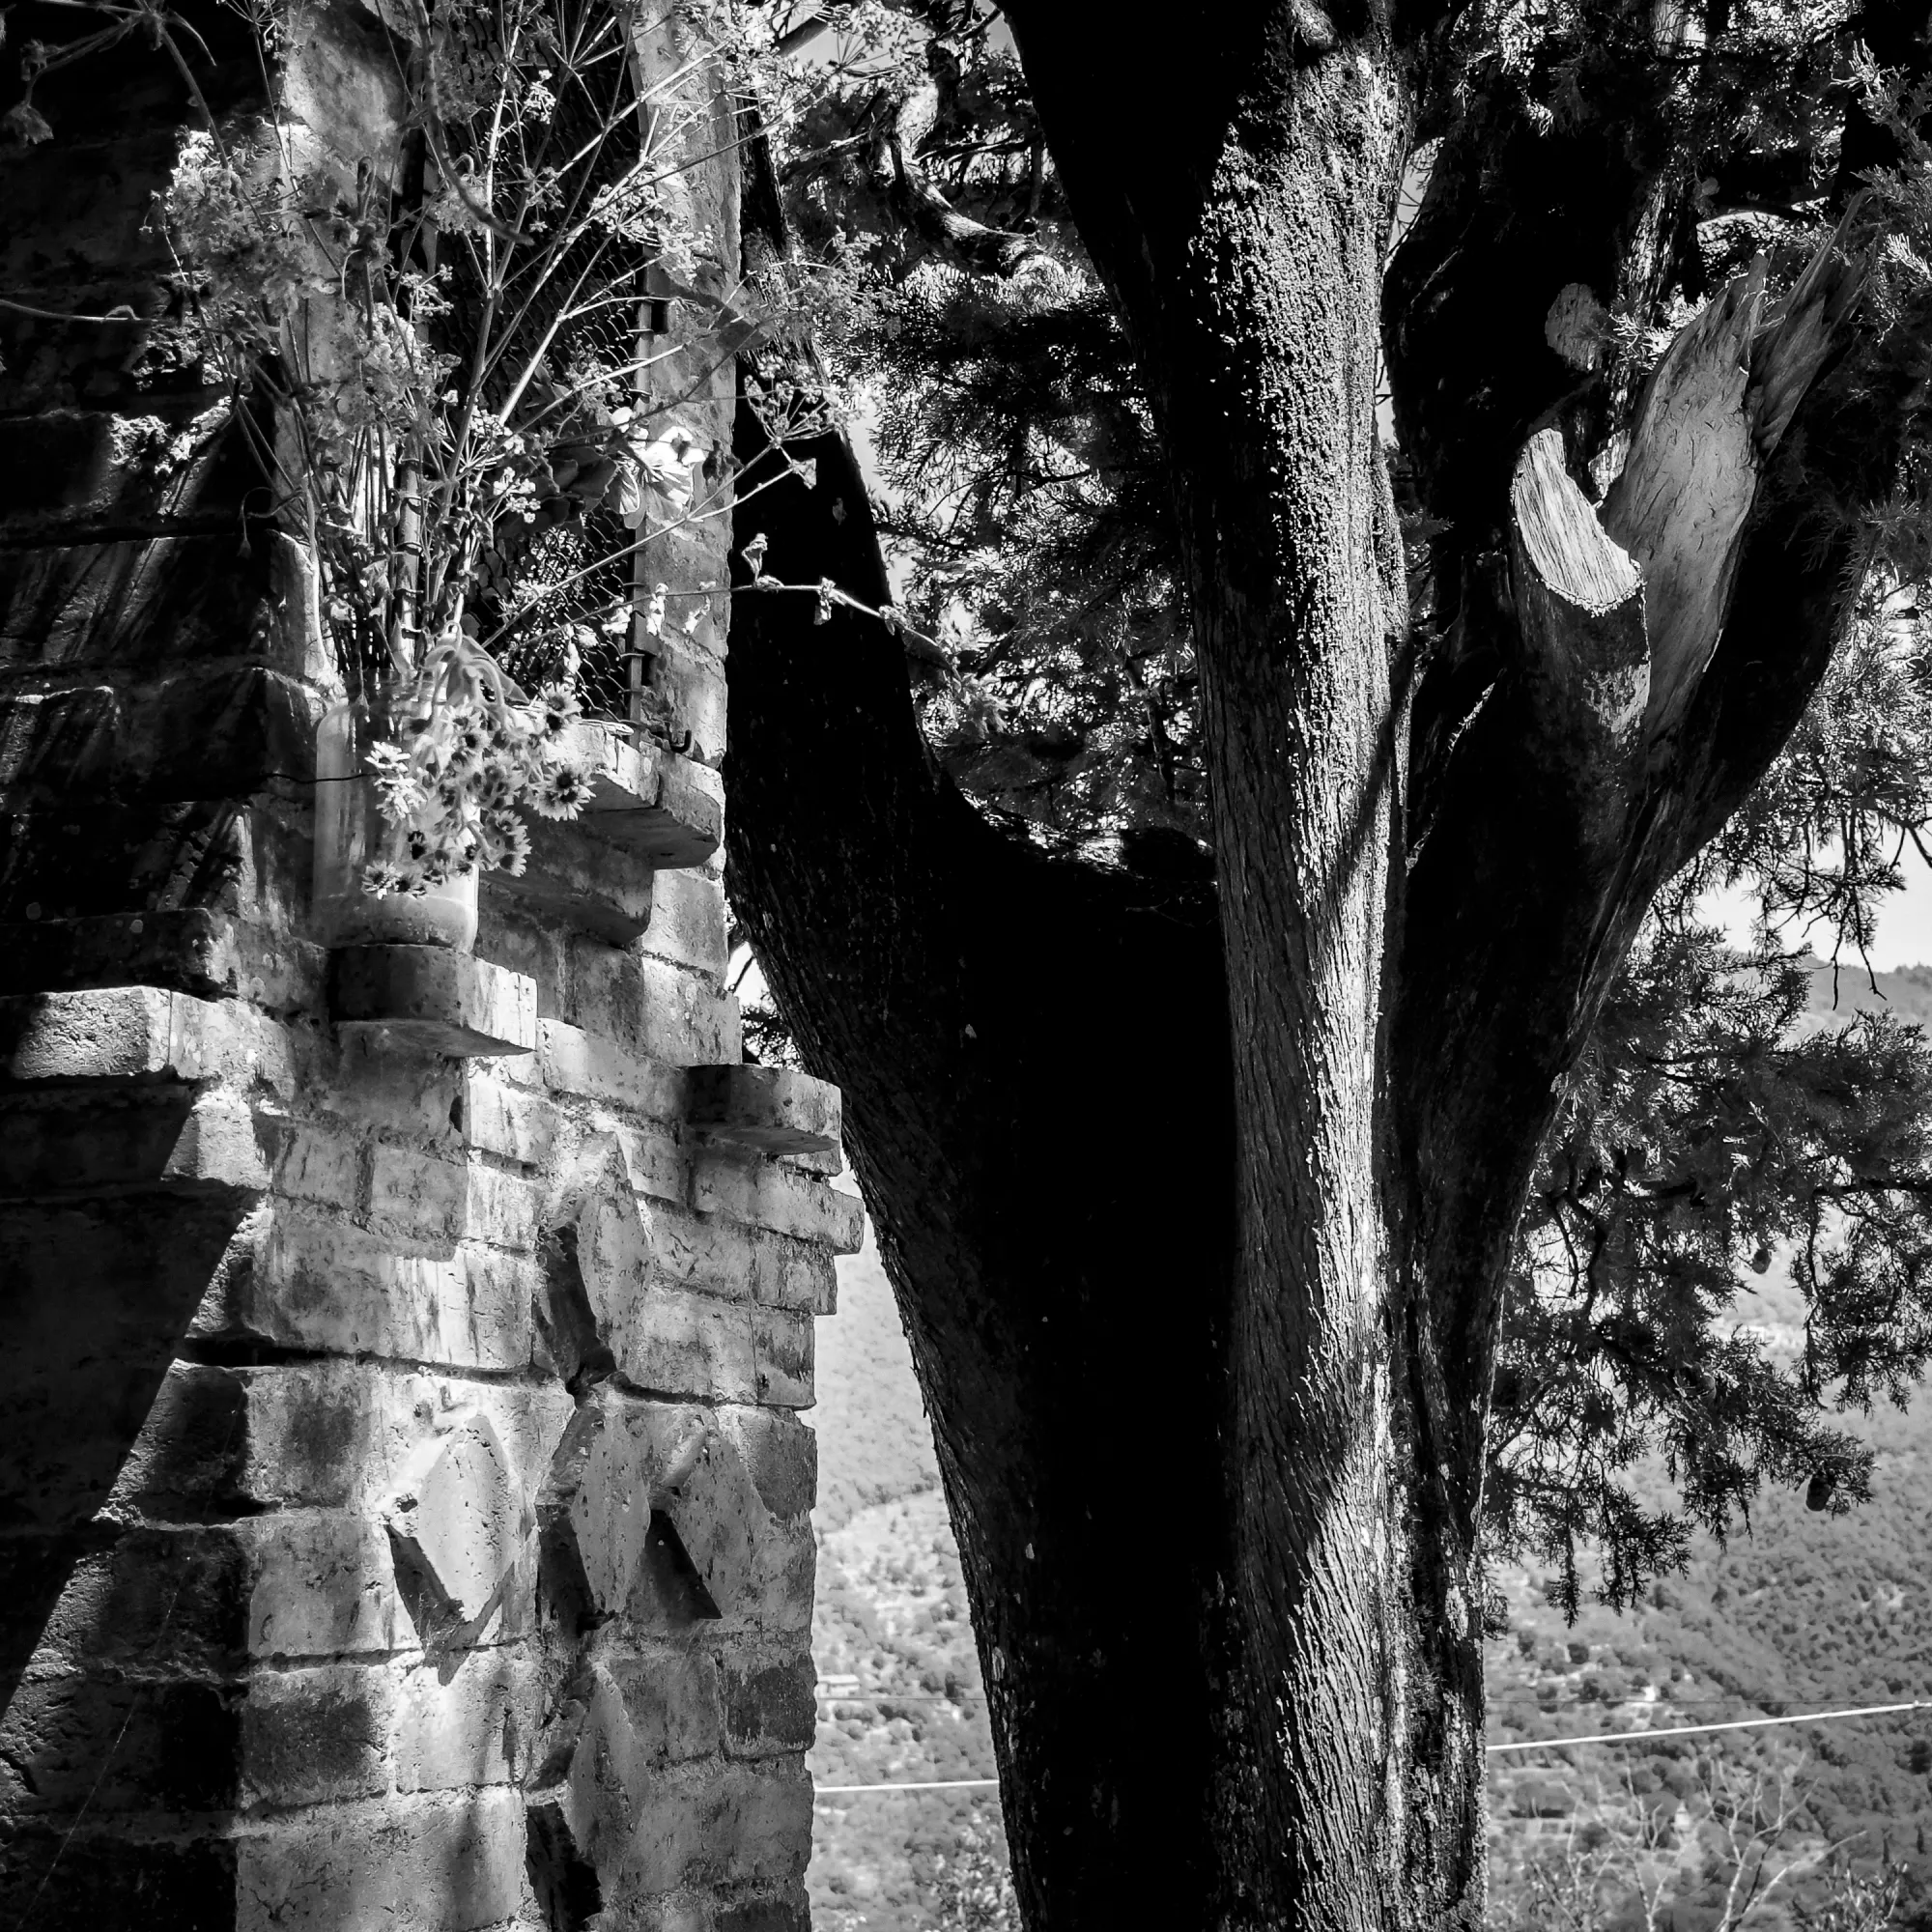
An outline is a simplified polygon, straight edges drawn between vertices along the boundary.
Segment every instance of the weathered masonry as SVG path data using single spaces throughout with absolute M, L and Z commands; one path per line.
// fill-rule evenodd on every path
M 742 1065 L 721 892 L 724 609 L 660 641 L 651 673 L 691 739 L 687 756 L 587 725 L 596 809 L 545 834 L 524 880 L 484 883 L 477 948 L 319 946 L 309 907 L 315 724 L 335 695 L 303 618 L 301 571 L 242 513 L 258 480 L 169 325 L 161 246 L 142 224 L 192 109 L 175 71 L 137 35 L 39 90 L 61 138 L 0 158 L 0 1924 L 46 1932 L 641 1927 L 657 1932 L 779 1932 L 805 1925 L 811 1731 L 812 1319 L 833 1308 L 833 1255 L 857 1245 L 858 1203 L 837 1190 L 838 1095 L 810 1080 Z M 313 13 L 312 132 L 355 120 L 374 20 L 344 1 Z M 726 582 L 724 518 L 653 547 L 645 576 L 688 591 Z M 214 110 L 246 100 L 254 50 L 209 9 Z M 693 419 L 728 449 L 732 382 L 692 361 Z M 735 174 L 727 159 L 696 183 L 727 262 L 735 256 Z

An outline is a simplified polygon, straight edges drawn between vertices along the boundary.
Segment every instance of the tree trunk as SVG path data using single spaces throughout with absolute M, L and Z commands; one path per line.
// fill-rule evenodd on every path
M 1444 706 L 1425 812 L 1408 800 L 1411 674 L 1402 559 L 1374 416 L 1381 273 L 1407 131 L 1403 52 L 1382 12 L 1332 21 L 1304 1 L 1233 9 L 1164 44 L 1157 141 L 1119 111 L 1149 86 L 1148 48 L 1076 10 L 1016 0 L 1007 10 L 1085 242 L 1119 303 L 1171 463 L 1193 611 L 1219 875 L 1214 904 L 1034 855 L 975 820 L 920 747 L 896 645 L 847 612 L 814 628 L 810 596 L 743 596 L 732 634 L 731 888 L 809 1065 L 845 1089 L 847 1132 L 927 1394 L 983 1654 L 1017 1886 L 1030 1927 L 1414 1928 L 1479 1924 L 1483 1909 L 1480 1492 L 1502 1274 L 1543 1132 L 1650 899 L 1763 773 L 1823 671 L 1848 604 L 1842 535 L 1806 543 L 1804 503 L 1882 497 L 1911 393 L 1902 376 L 1834 375 L 1860 276 L 1832 246 L 1774 318 L 1740 287 L 1685 332 L 1637 411 L 1631 474 L 1678 480 L 1596 510 L 1573 483 L 1562 422 L 1485 418 L 1485 495 L 1468 506 L 1452 659 L 1485 668 Z M 846 451 L 826 442 L 815 494 L 794 480 L 743 498 L 738 537 L 766 533 L 774 574 L 886 598 L 864 494 Z M 1680 391 L 1726 419 L 1717 469 L 1676 448 Z M 1622 187 L 1649 209 L 1656 176 L 1633 162 Z M 1859 397 L 1856 439 L 1827 429 Z

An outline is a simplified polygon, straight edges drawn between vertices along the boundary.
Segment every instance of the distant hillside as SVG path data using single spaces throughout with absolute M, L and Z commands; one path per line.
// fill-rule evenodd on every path
M 993 1759 L 980 1672 L 954 1543 L 940 1491 L 930 1434 L 895 1303 L 868 1232 L 865 1251 L 839 1264 L 839 1313 L 818 1324 L 815 1427 L 819 1440 L 818 1571 L 813 1640 L 820 1690 L 818 1737 L 810 1763 L 817 1785 L 991 1777 Z M 808 1884 L 817 1932 L 920 1932 L 931 1922 L 928 1882 L 935 1857 L 952 1855 L 968 1821 L 979 1814 L 999 1837 L 997 1794 L 937 1792 L 820 1799 Z
M 1870 973 L 1853 957 L 1842 960 L 1835 966 L 1824 961 L 1814 961 L 1808 1016 L 1819 1023 L 1841 1021 L 1860 1011 L 1886 1011 L 1905 1020 L 1932 1025 L 1932 966 L 1911 965 L 1889 972 Z

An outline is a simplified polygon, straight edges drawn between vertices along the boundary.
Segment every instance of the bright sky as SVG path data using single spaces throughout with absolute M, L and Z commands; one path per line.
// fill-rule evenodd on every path
M 1880 914 L 1876 938 L 1869 954 L 1873 969 L 1890 972 L 1906 965 L 1932 964 L 1932 869 L 1907 860 L 1905 886 Z M 1722 922 L 1737 945 L 1747 943 L 1756 904 L 1747 892 L 1716 894 L 1706 906 L 1713 920 Z M 1833 934 L 1822 927 L 1811 936 L 1813 949 L 1828 957 Z

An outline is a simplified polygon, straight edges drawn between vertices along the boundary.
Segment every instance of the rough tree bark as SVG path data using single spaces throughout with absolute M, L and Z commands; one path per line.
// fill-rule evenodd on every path
M 1554 1099 L 1657 888 L 1714 833 L 1790 733 L 1843 625 L 1855 518 L 1889 487 L 1910 382 L 1881 341 L 1854 340 L 1860 267 L 1837 242 L 1775 312 L 1750 282 L 1723 292 L 1683 336 L 1638 404 L 1626 483 L 1599 511 L 1572 478 L 1560 364 L 1507 384 L 1430 360 L 1426 330 L 1395 360 L 1433 378 L 1408 398 L 1424 503 L 1461 518 L 1450 659 L 1484 672 L 1447 685 L 1426 740 L 1428 812 L 1410 798 L 1412 642 L 1373 408 L 1382 277 L 1419 28 L 1378 8 L 1327 17 L 1304 4 L 1231 8 L 1159 45 L 1159 140 L 1120 103 L 1149 98 L 1154 54 L 1092 13 L 1016 1 L 1007 10 L 1084 241 L 1118 300 L 1172 462 L 1195 619 L 1219 876 L 1211 916 L 1192 892 L 1045 863 L 973 819 L 919 747 L 895 646 L 844 615 L 818 629 L 807 598 L 743 597 L 732 635 L 731 888 L 809 1064 L 845 1088 L 847 1131 L 927 1393 L 983 1650 L 1020 1898 L 1031 1926 L 1474 1926 L 1483 1911 L 1480 1517 L 1483 1434 L 1503 1266 Z M 788 482 L 745 501 L 740 535 L 767 534 L 773 573 L 884 595 L 857 472 L 828 441 L 815 494 Z M 1409 269 L 1449 322 L 1480 297 L 1540 326 L 1572 262 L 1530 260 L 1503 291 L 1475 286 L 1452 223 Z M 1605 219 L 1610 270 L 1657 216 L 1661 158 L 1628 165 L 1614 211 L 1586 157 L 1570 185 Z

